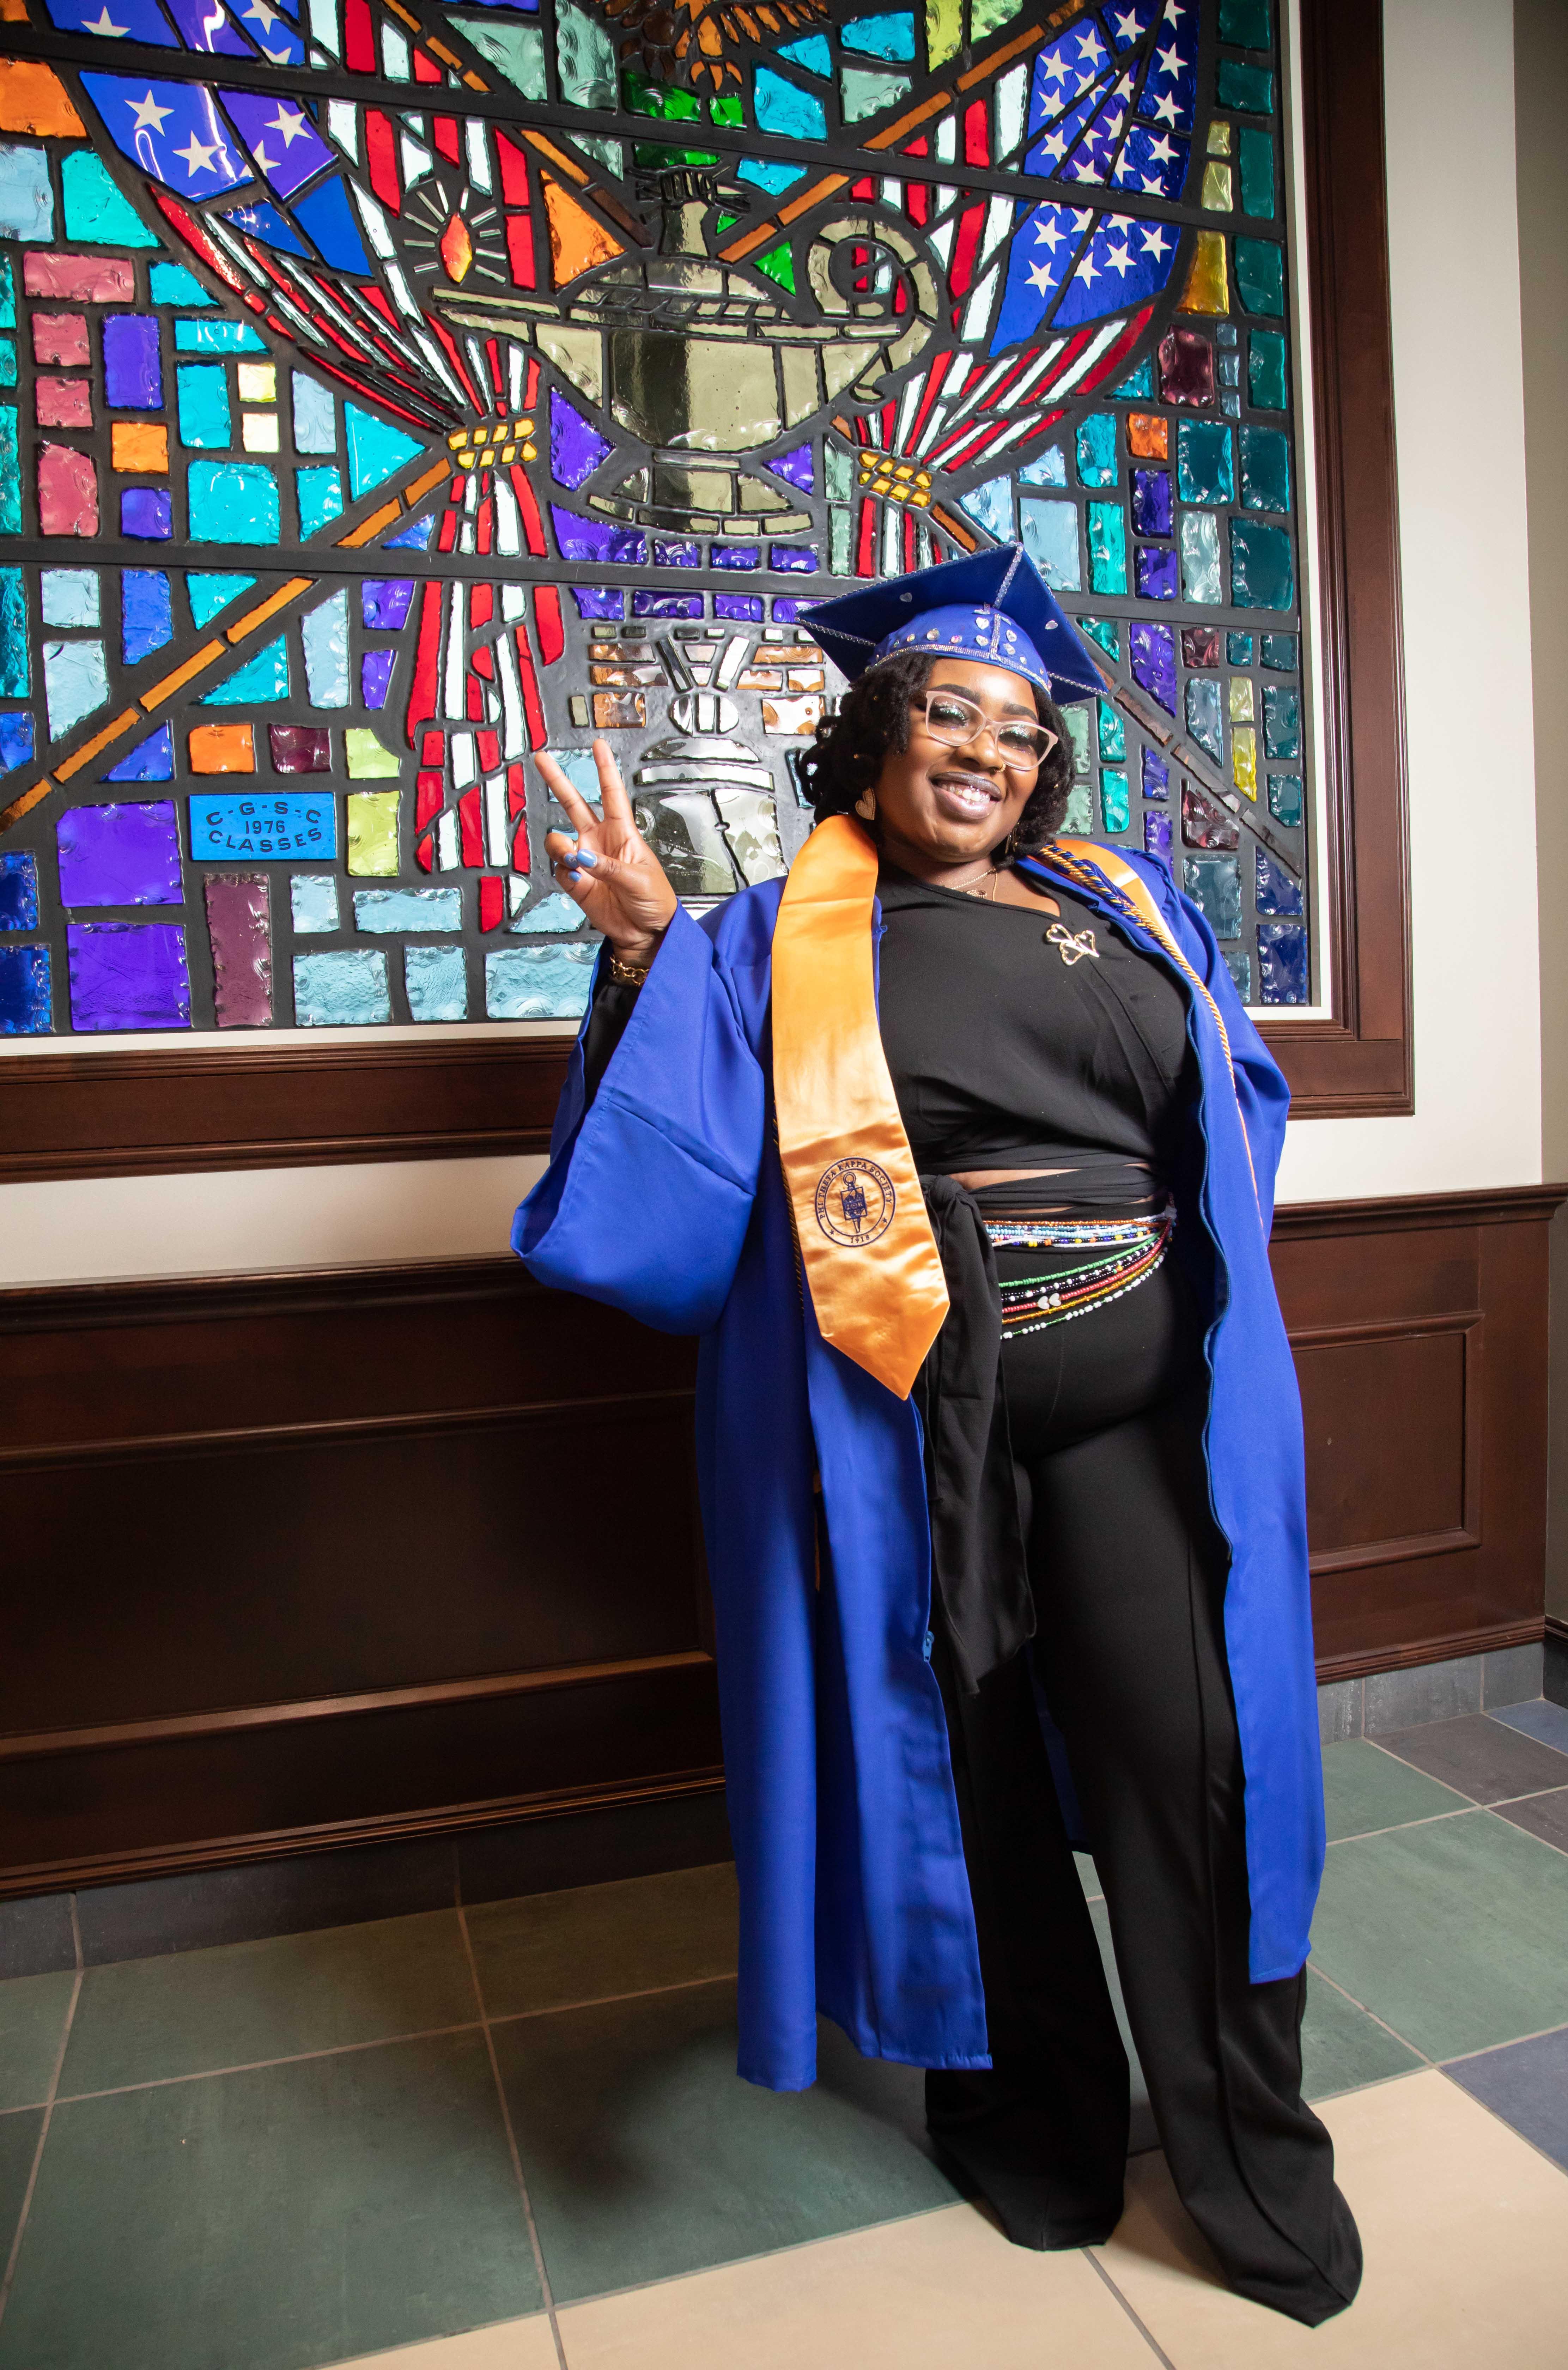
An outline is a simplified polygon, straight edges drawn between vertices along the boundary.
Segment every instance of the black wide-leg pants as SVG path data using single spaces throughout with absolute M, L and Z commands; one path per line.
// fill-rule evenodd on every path
M 1300 2031 L 1307 1975 L 1250 1983 L 1240 1754 L 1222 1639 L 1225 1552 L 1209 1511 L 1201 1437 L 1205 1396 L 1199 1332 L 1186 1287 L 1170 1260 L 1148 1283 L 1088 1316 L 1003 1345 L 1013 1446 L 1028 1503 L 1031 1578 L 1039 1623 L 1034 1644 L 963 1696 L 938 1623 L 933 1662 L 942 1685 L 985 1987 L 993 2070 L 927 2074 L 929 2127 L 1000 2212 L 1010 2236 L 1032 2247 L 1076 2246 L 1106 2237 L 1120 2215 L 1128 2117 L 1128 2071 L 1034 1707 L 1036 1675 L 1065 1742 L 1109 1914 L 1124 1999 L 1177 2191 L 1238 2292 L 1314 2325 L 1353 2298 L 1362 2270 L 1358 2233 L 1334 2182 L 1330 2134 L 1301 2099 Z M 1041 1253 L 1000 1255 L 1001 1278 L 1045 1271 Z

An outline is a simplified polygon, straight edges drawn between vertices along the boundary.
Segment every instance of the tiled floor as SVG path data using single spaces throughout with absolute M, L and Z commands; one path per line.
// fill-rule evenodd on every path
M 11 2249 L 0 2336 L 1 2370 L 310 2370 L 349 2362 L 424 2370 L 942 2370 L 1064 2364 L 1073 2370 L 1268 2370 L 1275 2362 L 1430 2370 L 1496 2358 L 1516 2370 L 1562 2370 L 1568 2330 L 1568 1713 L 1539 1702 L 1328 1747 L 1330 1842 L 1306 2030 L 1307 2088 L 1330 2122 L 1366 2247 L 1367 2281 L 1353 2311 L 1314 2334 L 1237 2300 L 1217 2284 L 1139 2111 L 1126 2216 L 1108 2248 L 1043 2258 L 1009 2248 L 986 2214 L 958 2198 L 925 2141 L 917 2072 L 863 2061 L 824 2028 L 822 2080 L 810 2093 L 774 2098 L 732 2074 L 733 1874 L 725 1866 L 0 1983 L 0 2254 Z

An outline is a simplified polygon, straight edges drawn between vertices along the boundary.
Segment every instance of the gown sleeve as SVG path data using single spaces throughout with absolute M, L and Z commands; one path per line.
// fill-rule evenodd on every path
M 596 998 L 572 1055 L 552 1136 L 550 1167 L 515 1214 L 512 1246 L 539 1282 L 608 1303 L 661 1330 L 700 1334 L 716 1323 L 731 1287 L 755 1198 L 766 1131 L 766 1098 L 763 1068 L 746 1039 L 733 991 L 707 933 L 680 908 L 607 1055 L 614 1015 L 595 1032 Z M 591 1092 L 585 1054 L 591 1039 L 603 1073 Z

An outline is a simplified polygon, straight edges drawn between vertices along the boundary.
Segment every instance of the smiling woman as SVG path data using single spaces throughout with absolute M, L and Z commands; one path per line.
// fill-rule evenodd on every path
M 1129 2074 L 1070 1846 L 1090 1847 L 1104 1886 L 1127 2010 L 1176 2184 L 1239 2291 L 1314 2325 L 1355 2295 L 1361 2253 L 1323 2128 L 1300 2098 L 1306 1941 L 1323 1853 L 1298 1397 L 1266 1255 L 1286 1094 L 1205 921 L 1158 861 L 1059 834 L 1069 777 L 1062 703 L 1096 696 L 1101 671 L 1020 549 L 1003 549 L 817 606 L 811 625 L 852 686 L 801 765 L 817 824 L 790 870 L 694 921 L 640 837 L 607 744 L 595 744 L 603 815 L 544 766 L 576 830 L 548 842 L 557 879 L 608 942 L 558 1119 L 550 1169 L 518 1214 L 513 1244 L 536 1276 L 701 1339 L 698 1448 L 718 1633 L 728 1794 L 743 1897 L 741 2072 L 778 2088 L 813 2079 L 815 2011 L 835 2017 L 865 2053 L 925 2065 L 928 2126 L 1022 2246 L 1056 2249 L 1103 2240 L 1121 2215 Z

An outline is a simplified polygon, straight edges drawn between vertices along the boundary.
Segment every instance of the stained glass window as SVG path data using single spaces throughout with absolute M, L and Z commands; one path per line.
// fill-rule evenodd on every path
M 616 745 L 643 824 L 683 895 L 698 904 L 782 871 L 809 826 L 792 765 L 835 688 L 810 626 L 811 601 L 849 583 L 1021 539 L 1104 657 L 1104 697 L 1076 711 L 1072 827 L 1155 850 L 1205 908 L 1251 1001 L 1307 1000 L 1309 826 L 1280 61 L 1273 0 L 1151 0 L 1031 11 L 1019 0 L 941 0 L 856 11 L 816 0 L 2 0 L 34 37 L 0 79 L 0 1033 L 567 1018 L 582 1008 L 594 949 L 542 863 L 550 804 L 528 759 L 547 747 L 587 787 L 594 733 Z

